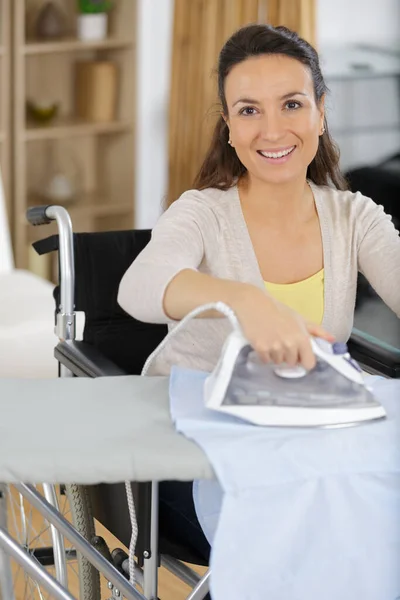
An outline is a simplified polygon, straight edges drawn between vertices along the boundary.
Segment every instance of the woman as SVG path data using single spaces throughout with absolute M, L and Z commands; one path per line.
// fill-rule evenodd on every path
M 167 209 L 154 229 L 151 242 L 131 266 L 121 281 L 118 302 L 130 315 L 147 322 L 168 322 L 170 328 L 194 308 L 221 299 L 234 309 L 248 339 L 264 359 L 313 367 L 314 360 L 309 341 L 309 334 L 346 341 L 351 334 L 358 271 L 362 272 L 389 307 L 400 316 L 400 239 L 388 215 L 370 199 L 348 191 L 338 168 L 338 154 L 329 134 L 325 113 L 326 86 L 320 70 L 317 53 L 309 44 L 285 28 L 254 25 L 239 30 L 226 43 L 219 56 L 218 85 L 222 114 L 216 126 L 210 149 L 193 187 Z M 209 371 L 214 367 L 230 326 L 218 313 L 194 320 L 166 347 L 153 364 L 151 373 L 167 375 L 173 363 Z
M 309 370 L 315 363 L 309 340 L 310 335 L 346 342 L 352 329 L 358 271 L 362 272 L 387 305 L 400 317 L 400 239 L 389 216 L 369 198 L 348 191 L 338 166 L 338 154 L 329 133 L 325 112 L 326 86 L 322 76 L 316 51 L 295 33 L 283 27 L 252 25 L 237 31 L 225 44 L 220 54 L 218 68 L 218 88 L 222 109 L 209 150 L 192 190 L 186 192 L 168 208 L 154 229 L 151 241 L 125 274 L 120 285 L 118 301 L 127 312 L 140 320 L 151 322 L 168 322 L 170 329 L 195 307 L 218 300 L 224 301 L 235 311 L 248 340 L 265 361 L 300 363 Z M 152 374 L 168 374 L 173 364 L 210 371 L 215 365 L 230 326 L 219 314 L 207 314 L 206 318 L 194 320 L 167 345 L 152 364 Z

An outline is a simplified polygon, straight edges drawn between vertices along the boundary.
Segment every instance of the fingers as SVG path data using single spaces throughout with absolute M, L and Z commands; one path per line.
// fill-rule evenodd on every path
M 303 362 L 301 361 L 304 354 L 306 362 L 310 367 L 303 365 L 307 368 L 312 368 L 315 364 L 315 359 L 313 360 L 314 355 L 312 351 L 308 336 L 302 338 L 297 341 L 290 339 L 273 343 L 268 350 L 259 348 L 258 347 L 257 351 L 262 361 L 266 363 L 272 362 L 275 364 L 280 364 L 284 363 L 291 367 Z
M 284 362 L 290 366 L 295 366 L 299 361 L 299 351 L 298 346 L 294 340 L 286 340 L 284 343 L 284 347 L 285 351 L 284 356 Z
M 271 348 L 269 352 L 270 357 L 273 362 L 277 364 L 285 363 L 290 366 L 295 366 L 298 362 L 299 355 L 299 351 L 298 346 L 295 340 L 291 339 L 287 339 L 279 343 L 274 344 Z
M 335 341 L 334 336 L 329 333 L 321 326 L 305 320 L 299 314 L 278 302 L 272 302 L 265 295 L 255 297 L 258 302 L 250 304 L 240 320 L 245 335 L 263 362 L 279 364 L 285 363 L 289 366 L 300 364 L 308 370 L 314 369 L 316 360 L 311 344 L 311 337 L 319 337 L 331 343 Z
M 276 364 L 280 364 L 284 362 L 285 362 L 285 353 L 284 348 L 282 344 L 278 342 L 277 342 L 273 344 L 269 350 L 269 354 L 271 361 L 275 363 Z
M 316 364 L 316 358 L 313 351 L 311 346 L 311 342 L 310 338 L 305 338 L 300 345 L 299 350 L 299 362 L 305 369 L 310 370 L 314 368 Z
M 336 338 L 331 334 L 329 333 L 319 325 L 317 325 L 311 322 L 306 322 L 306 327 L 309 334 L 315 337 L 318 337 L 324 339 L 329 342 L 333 342 Z

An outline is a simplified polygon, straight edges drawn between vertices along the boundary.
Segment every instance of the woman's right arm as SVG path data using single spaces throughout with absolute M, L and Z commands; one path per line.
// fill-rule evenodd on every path
M 212 255 L 219 243 L 219 228 L 215 217 L 202 198 L 196 198 L 196 192 L 189 192 L 172 204 L 155 225 L 150 242 L 137 257 L 124 275 L 119 285 L 118 302 L 125 311 L 140 321 L 154 323 L 165 323 L 174 319 L 181 319 L 182 315 L 175 317 L 165 312 L 164 299 L 166 289 L 174 277 L 182 271 L 187 270 L 199 275 L 198 270 L 206 254 Z M 203 232 L 207 232 L 207 249 L 204 243 Z
M 277 364 L 284 362 L 290 365 L 301 364 L 309 370 L 315 366 L 315 357 L 311 348 L 310 336 L 321 337 L 331 342 L 335 339 L 321 327 L 312 323 L 308 323 L 297 313 L 271 297 L 261 289 L 249 284 L 215 278 L 205 274 L 189 270 L 183 270 L 174 277 L 167 287 L 164 296 L 164 310 L 169 317 L 175 320 L 180 320 L 197 307 L 209 303 L 221 301 L 230 306 L 237 316 L 245 336 L 253 347 L 265 362 L 273 361 Z M 199 317 L 222 317 L 217 311 L 213 313 L 204 313 Z

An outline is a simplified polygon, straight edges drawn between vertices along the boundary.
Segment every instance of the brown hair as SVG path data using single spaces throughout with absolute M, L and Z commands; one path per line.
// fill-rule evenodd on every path
M 233 67 L 251 57 L 262 55 L 284 55 L 297 60 L 308 67 L 312 75 L 315 98 L 318 104 L 328 90 L 322 75 L 316 50 L 296 33 L 283 26 L 275 27 L 264 24 L 256 24 L 241 28 L 226 42 L 219 55 L 218 68 L 218 93 L 222 108 L 223 115 L 228 116 L 228 109 L 225 96 L 225 79 Z M 226 190 L 233 186 L 241 176 L 248 170 L 240 161 L 234 149 L 228 144 L 229 130 L 222 114 L 217 121 L 208 152 L 198 174 L 195 179 L 193 187 L 200 190 L 210 187 Z M 320 137 L 317 153 L 307 170 L 307 177 L 317 185 L 332 185 L 341 190 L 348 189 L 348 185 L 339 168 L 339 150 L 330 135 L 325 117 L 325 131 Z

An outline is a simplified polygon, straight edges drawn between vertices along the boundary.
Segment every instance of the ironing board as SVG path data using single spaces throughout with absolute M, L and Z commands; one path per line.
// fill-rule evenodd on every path
M 213 471 L 203 451 L 194 443 L 176 432 L 170 417 L 169 406 L 169 377 L 119 376 L 119 377 L 43 379 L 0 379 L 0 497 L 2 484 L 13 482 L 37 509 L 43 509 L 43 500 L 29 484 L 37 482 L 87 484 L 129 481 L 146 481 L 210 479 L 214 477 Z M 69 523 L 64 523 L 55 509 L 48 505 L 43 515 L 74 543 L 75 547 L 89 559 L 128 600 L 145 600 L 143 595 L 133 588 L 117 570 L 73 529 Z M 10 552 L 12 541 L 2 527 L 0 518 L 0 568 L 2 561 L 2 545 Z M 55 581 L 50 586 L 55 598 L 73 600 L 72 596 Z M 23 565 L 39 578 L 41 570 L 24 560 Z M 11 571 L 6 567 L 4 585 L 10 591 Z M 15 544 L 12 556 L 16 558 L 19 552 Z M 6 599 L 13 596 L 3 590 Z
M 169 378 L 163 377 L 118 376 L 93 379 L 86 378 L 42 379 L 0 379 L 0 482 L 8 483 L 19 482 L 31 483 L 36 482 L 89 484 L 101 482 L 183 480 L 213 478 L 213 471 L 204 453 L 195 444 L 176 432 L 170 418 L 168 392 Z

